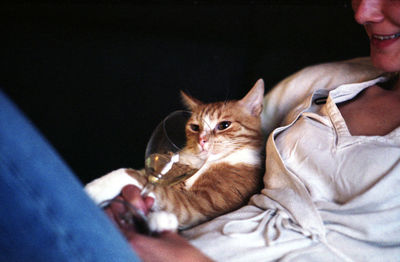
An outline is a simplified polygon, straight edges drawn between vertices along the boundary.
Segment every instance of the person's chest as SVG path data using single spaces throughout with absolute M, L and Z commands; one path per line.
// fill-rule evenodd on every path
M 366 135 L 366 136 L 385 135 L 397 128 L 400 124 L 400 95 L 392 91 L 384 90 L 376 85 L 365 90 L 353 99 L 343 103 L 338 104 L 338 107 L 345 121 L 350 133 L 355 136 Z

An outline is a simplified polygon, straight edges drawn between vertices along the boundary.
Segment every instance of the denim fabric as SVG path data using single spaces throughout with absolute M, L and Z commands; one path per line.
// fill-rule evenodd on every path
M 9 100 L 0 89 L 0 261 L 75 261 L 138 261 L 138 259 L 123 237 L 98 207 L 85 194 L 80 183 L 63 161 L 33 126 Z

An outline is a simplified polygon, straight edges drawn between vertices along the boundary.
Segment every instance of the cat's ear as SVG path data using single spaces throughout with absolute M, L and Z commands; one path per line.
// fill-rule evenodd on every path
M 263 108 L 264 88 L 264 83 L 263 79 L 259 79 L 252 88 L 246 95 L 245 97 L 238 101 L 241 105 L 248 110 L 248 112 L 255 116 L 259 116 L 261 113 Z
M 199 100 L 192 97 L 186 94 L 186 93 L 182 91 L 180 92 L 181 94 L 182 100 L 185 106 L 189 108 L 187 109 L 193 110 L 198 107 L 198 106 L 203 104 L 203 102 L 199 101 Z

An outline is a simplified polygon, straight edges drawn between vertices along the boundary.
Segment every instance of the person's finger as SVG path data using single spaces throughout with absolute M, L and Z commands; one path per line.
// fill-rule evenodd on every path
M 155 201 L 154 198 L 148 196 L 144 198 L 144 202 L 147 209 L 147 211 L 151 211 L 150 210 L 152 207 Z M 147 215 L 147 212 L 146 213 Z
M 118 196 L 114 199 L 118 201 L 112 201 L 109 205 L 109 207 L 114 214 L 122 213 L 126 211 L 126 205 L 124 203 L 124 199 L 120 196 Z
M 129 210 L 124 202 L 123 197 L 119 196 L 114 199 L 118 201 L 112 201 L 109 205 L 105 210 L 106 214 L 111 214 L 110 218 L 111 217 L 113 221 L 117 224 L 120 229 L 127 227 L 129 223 L 128 223 L 127 219 L 129 219 L 127 216 Z
M 140 191 L 141 191 L 137 186 L 130 184 L 125 186 L 124 186 L 121 191 L 122 191 L 122 195 L 125 195 L 126 199 L 129 200 L 133 199 L 137 197 L 140 197 Z
M 123 187 L 121 192 L 121 196 L 127 201 L 131 203 L 132 205 L 141 210 L 146 214 L 148 213 L 149 209 L 141 195 L 141 190 L 137 187 L 133 185 L 128 185 L 124 187 Z

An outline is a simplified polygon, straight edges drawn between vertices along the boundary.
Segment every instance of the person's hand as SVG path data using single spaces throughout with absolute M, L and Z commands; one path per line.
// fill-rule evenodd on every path
M 114 199 L 104 210 L 108 216 L 127 238 L 133 232 L 143 232 L 147 230 L 147 226 L 142 218 L 148 214 L 154 202 L 154 199 L 150 197 L 141 197 L 141 192 L 139 188 L 133 185 L 126 185 L 122 190 L 119 196 Z M 136 218 L 131 216 L 136 213 Z
M 121 214 L 124 214 L 129 211 L 127 206 L 123 204 L 124 200 L 128 202 L 145 215 L 148 214 L 154 202 L 154 199 L 150 197 L 142 197 L 138 187 L 131 185 L 127 185 L 122 190 L 120 195 L 116 199 L 120 201 L 112 201 L 110 205 L 105 209 L 106 213 L 119 228 L 128 240 L 132 247 L 143 261 L 211 261 L 211 260 L 194 247 L 185 239 L 176 233 L 174 232 L 163 232 L 159 234 L 151 236 L 140 234 L 141 230 L 133 225 L 131 224 L 127 224 L 125 220 L 121 218 Z

